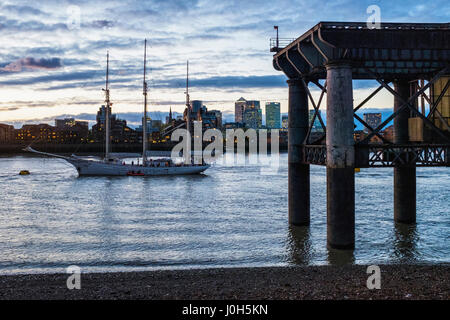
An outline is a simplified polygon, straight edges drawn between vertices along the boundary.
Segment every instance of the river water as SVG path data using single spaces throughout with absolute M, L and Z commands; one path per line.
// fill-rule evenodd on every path
M 336 251 L 326 249 L 326 171 L 324 167 L 311 166 L 311 227 L 290 227 L 287 220 L 287 154 L 282 154 L 278 172 L 270 174 L 264 173 L 259 164 L 228 166 L 217 164 L 198 176 L 156 177 L 78 177 L 76 170 L 63 160 L 26 156 L 0 156 L 0 274 L 17 273 L 64 272 L 69 265 L 78 265 L 84 272 L 129 271 L 156 269 L 195 268 L 243 266 L 314 265 L 351 263 L 360 264 L 395 263 L 435 263 L 450 262 L 450 181 L 448 168 L 417 168 L 417 226 L 396 225 L 393 221 L 393 177 L 391 168 L 363 169 L 356 176 L 356 251 Z M 32 174 L 24 177 L 17 174 L 22 169 L 28 169 Z

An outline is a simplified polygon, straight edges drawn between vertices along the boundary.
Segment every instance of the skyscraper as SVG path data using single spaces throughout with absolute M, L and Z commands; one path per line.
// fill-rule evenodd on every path
M 282 118 L 282 129 L 287 130 L 288 128 L 288 117 L 287 115 L 283 115 Z
M 131 136 L 132 131 L 130 127 L 127 126 L 126 120 L 119 119 L 116 115 L 111 113 L 111 106 L 109 111 L 110 122 L 111 142 L 115 143 L 127 141 L 131 141 L 131 139 L 136 139 Z M 97 113 L 97 122 L 92 128 L 92 133 L 97 141 L 104 141 L 105 133 L 104 129 L 105 125 L 106 113 L 106 109 L 103 104 Z
M 371 127 L 375 129 L 376 128 L 381 124 L 382 116 L 382 114 L 380 113 L 364 113 L 363 116 L 365 122 Z M 364 130 L 367 134 L 368 132 L 368 130 L 365 126 Z
M 312 129 L 312 132 L 323 132 L 323 129 L 319 120 L 319 115 L 321 115 L 321 111 L 319 110 L 318 114 L 315 119 L 314 122 Z M 315 110 L 309 110 L 309 119 L 308 124 L 309 126 L 315 113 Z
M 266 120 L 266 127 L 269 129 L 280 129 L 280 103 L 278 102 L 267 102 L 265 106 Z
M 222 112 L 218 110 L 208 110 L 205 106 L 201 111 L 199 120 L 201 120 L 203 124 L 203 128 L 204 130 L 214 128 L 221 128 L 222 126 Z
M 261 128 L 262 124 L 262 111 L 260 107 L 260 101 L 254 100 L 247 100 L 243 116 L 243 120 L 245 127 L 250 128 L 257 129 Z
M 191 109 L 193 113 L 198 113 L 198 112 L 203 106 L 203 102 L 200 100 L 192 100 L 191 103 Z
M 242 96 L 240 99 L 235 102 L 235 122 L 238 123 L 243 123 L 243 117 L 245 109 L 247 102 Z
M 262 125 L 262 111 L 260 107 L 260 101 L 256 100 L 247 100 L 242 97 L 235 102 L 235 123 L 245 125 L 245 127 L 250 128 L 259 129 Z

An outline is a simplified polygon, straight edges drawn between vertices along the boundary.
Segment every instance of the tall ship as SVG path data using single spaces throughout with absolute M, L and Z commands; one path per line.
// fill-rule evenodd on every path
M 107 55 L 106 80 L 105 89 L 101 89 L 105 92 L 105 153 L 103 159 L 88 159 L 77 156 L 73 154 L 70 156 L 64 156 L 35 150 L 29 146 L 23 150 L 38 154 L 63 159 L 73 165 L 80 176 L 146 176 L 169 175 L 182 175 L 197 174 L 201 173 L 211 166 L 205 163 L 197 164 L 186 163 L 187 161 L 180 163 L 176 163 L 170 158 L 165 158 L 149 159 L 147 155 L 148 140 L 147 133 L 147 91 L 148 91 L 146 79 L 146 39 L 144 42 L 144 62 L 143 85 L 144 105 L 142 159 L 141 163 L 125 163 L 122 159 L 116 158 L 111 156 L 110 130 L 110 110 L 112 104 L 110 100 L 109 77 L 109 51 Z M 186 106 L 190 111 L 189 93 L 186 89 Z M 187 128 L 189 128 L 189 117 L 187 120 Z M 186 85 L 188 89 L 188 79 Z M 183 155 L 186 157 L 192 155 Z

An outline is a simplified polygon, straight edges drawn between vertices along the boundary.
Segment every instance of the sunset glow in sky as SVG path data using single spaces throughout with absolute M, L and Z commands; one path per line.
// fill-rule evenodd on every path
M 0 122 L 47 121 L 64 114 L 87 118 L 96 113 L 104 98 L 101 90 L 105 79 L 106 51 L 110 51 L 111 98 L 113 102 L 113 112 L 125 117 L 142 112 L 143 38 L 148 38 L 149 91 L 150 110 L 168 112 L 169 108 L 180 113 L 184 110 L 185 62 L 190 60 L 191 82 L 191 98 L 201 100 L 211 109 L 217 109 L 231 115 L 234 109 L 234 101 L 242 97 L 253 100 L 281 102 L 281 112 L 287 112 L 287 88 L 285 76 L 272 68 L 272 55 L 269 51 L 269 38 L 275 36 L 273 26 L 278 25 L 282 38 L 296 38 L 320 21 L 366 21 L 369 15 L 365 12 L 368 6 L 374 4 L 380 6 L 382 22 L 449 22 L 450 6 L 448 1 L 435 0 L 426 4 L 422 1 L 355 1 L 347 0 L 313 1 L 308 0 L 256 1 L 169 0 L 135 1 L 131 0 L 111 1 L 6 1 L 0 0 L 0 31 L 2 42 L 0 49 Z M 366 106 L 373 108 L 392 108 L 392 97 L 387 93 L 381 93 Z M 376 83 L 355 83 L 355 103 L 364 99 Z

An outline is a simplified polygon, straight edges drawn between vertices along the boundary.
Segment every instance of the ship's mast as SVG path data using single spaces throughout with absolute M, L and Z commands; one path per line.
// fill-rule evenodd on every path
M 187 61 L 186 83 L 186 93 L 185 91 L 186 97 L 186 113 L 187 111 L 186 118 L 186 127 L 188 134 L 186 143 L 187 151 L 189 154 L 185 155 L 185 162 L 189 163 L 190 165 L 191 147 L 191 137 L 190 133 L 191 125 L 191 109 L 189 91 L 189 61 Z
M 109 52 L 107 52 L 107 58 L 106 79 L 106 88 L 102 90 L 105 92 L 105 159 L 109 159 L 110 149 L 110 105 L 111 105 L 110 101 L 109 80 Z
M 190 122 L 191 124 L 190 118 L 191 114 L 190 116 L 191 107 L 190 105 L 189 86 L 189 61 L 187 61 L 187 65 L 186 82 L 186 93 L 185 91 L 186 97 L 186 106 L 187 110 L 186 119 L 186 128 L 190 133 Z
M 144 166 L 146 165 L 147 161 L 147 155 L 146 157 L 148 139 L 147 134 L 147 93 L 146 72 L 146 40 L 145 38 L 144 45 L 144 66 L 143 85 L 144 105 L 144 110 L 143 131 L 143 146 L 142 161 Z

